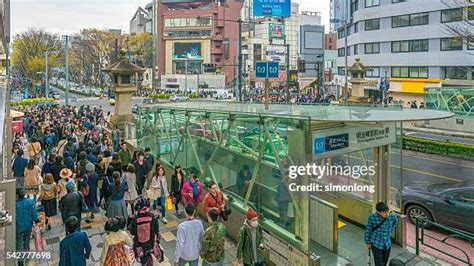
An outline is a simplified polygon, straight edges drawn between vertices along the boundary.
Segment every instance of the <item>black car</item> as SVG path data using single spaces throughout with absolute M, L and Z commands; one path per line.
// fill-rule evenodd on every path
M 402 206 L 405 214 L 407 214 L 412 222 L 416 221 L 413 217 L 418 216 L 424 219 L 462 230 L 474 234 L 474 181 L 467 182 L 454 183 L 413 183 L 404 187 L 402 191 Z

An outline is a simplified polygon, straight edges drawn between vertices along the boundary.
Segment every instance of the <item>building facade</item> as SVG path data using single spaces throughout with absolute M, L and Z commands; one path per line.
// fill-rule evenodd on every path
M 361 58 L 363 64 L 374 69 L 366 75 L 370 80 L 365 89 L 378 90 L 378 81 L 385 78 L 390 79 L 390 86 L 389 95 L 395 100 L 406 102 L 414 100 L 423 101 L 424 87 L 440 87 L 444 85 L 473 85 L 474 43 L 469 41 L 465 38 L 459 38 L 448 29 L 455 27 L 468 29 L 474 34 L 468 25 L 474 21 L 474 0 L 465 1 L 464 7 L 457 6 L 461 1 L 406 0 L 361 0 L 354 1 L 352 20 L 348 29 L 347 44 L 345 49 L 344 27 L 338 28 L 338 57 L 337 61 L 338 71 L 337 81 L 340 86 L 344 86 L 344 57 L 347 52 L 349 67 L 357 58 Z
M 158 33 L 158 71 L 161 78 L 161 88 L 166 89 L 177 89 L 181 91 L 195 91 L 199 88 L 221 88 L 234 86 L 236 81 L 238 48 L 239 35 L 238 30 L 239 26 L 237 22 L 240 17 L 240 11 L 243 5 L 242 1 L 231 0 L 221 1 L 210 1 L 196 2 L 184 0 L 159 0 L 157 25 Z
M 314 94 L 319 92 L 318 89 L 322 88 L 324 76 L 323 77 L 324 61 L 324 26 L 316 25 L 302 24 L 300 27 L 300 40 L 299 45 L 300 49 L 299 53 L 300 59 L 304 65 L 305 71 L 300 73 L 299 74 L 300 87 L 304 87 L 311 84 L 311 88 L 315 89 L 311 92 Z
M 146 32 L 151 33 L 152 29 L 151 28 L 151 24 L 152 18 L 150 17 L 148 12 L 144 9 L 140 7 L 139 7 L 134 14 L 131 19 L 129 25 L 129 31 L 131 36 Z

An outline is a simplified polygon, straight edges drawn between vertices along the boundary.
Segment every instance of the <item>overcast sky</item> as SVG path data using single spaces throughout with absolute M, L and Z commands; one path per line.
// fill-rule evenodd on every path
M 11 28 L 13 36 L 31 27 L 42 28 L 46 30 L 60 34 L 71 34 L 77 32 L 83 28 L 99 28 L 103 29 L 108 28 L 121 29 L 128 32 L 129 28 L 129 20 L 139 6 L 143 7 L 152 0 L 13 0 L 11 3 Z M 329 0 L 294 0 L 292 1 L 300 3 L 300 11 L 321 11 L 323 24 L 328 28 L 329 20 Z

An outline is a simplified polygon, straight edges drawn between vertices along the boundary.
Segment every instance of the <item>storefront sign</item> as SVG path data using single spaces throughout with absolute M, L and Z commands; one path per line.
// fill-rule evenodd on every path
M 318 131 L 313 134 L 313 156 L 317 158 L 328 157 L 367 149 L 390 144 L 395 143 L 396 139 L 396 132 L 395 123 L 386 123 L 379 125 L 347 126 L 341 129 L 326 131 Z
M 269 45 L 267 48 L 267 61 L 275 61 L 280 62 L 283 64 L 285 63 L 286 55 L 285 47 L 279 46 L 273 46 Z

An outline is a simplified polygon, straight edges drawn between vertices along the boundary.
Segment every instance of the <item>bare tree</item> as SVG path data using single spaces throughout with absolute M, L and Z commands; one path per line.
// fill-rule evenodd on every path
M 451 36 L 456 37 L 462 40 L 463 44 L 465 44 L 473 49 L 474 49 L 474 2 L 471 0 L 441 0 L 447 9 L 453 9 L 454 15 L 460 17 L 461 19 L 455 22 L 451 23 L 443 23 L 444 26 Z M 468 51 L 469 54 L 474 54 L 474 51 Z

